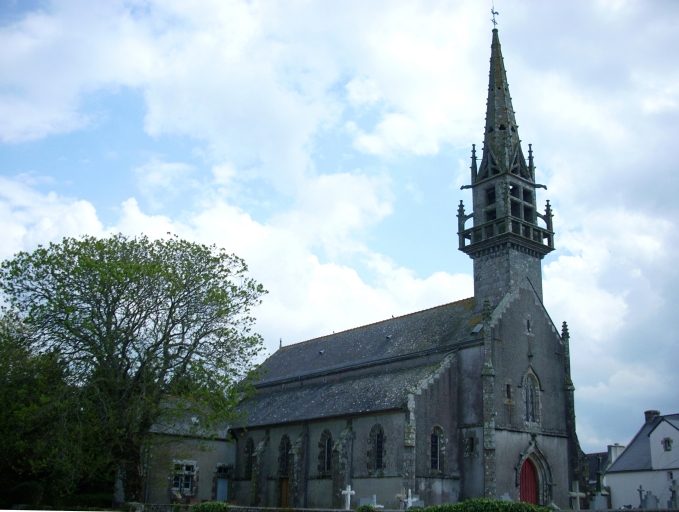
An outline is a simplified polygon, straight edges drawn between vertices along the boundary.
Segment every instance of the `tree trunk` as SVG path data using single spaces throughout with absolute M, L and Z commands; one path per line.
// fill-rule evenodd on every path
M 138 502 L 142 503 L 145 501 L 144 490 L 144 474 L 142 464 L 141 449 L 137 446 L 132 445 L 126 451 L 122 468 L 122 474 L 125 502 Z

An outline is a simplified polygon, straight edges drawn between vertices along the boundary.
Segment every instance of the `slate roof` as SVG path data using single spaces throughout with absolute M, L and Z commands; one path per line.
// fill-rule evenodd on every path
M 241 406 L 247 413 L 247 425 L 251 427 L 333 417 L 350 414 L 357 414 L 399 409 L 405 406 L 408 392 L 429 376 L 438 368 L 440 364 L 431 364 L 402 370 L 370 374 L 323 384 L 307 385 L 272 393 L 258 393 Z
M 650 440 L 650 434 L 661 421 L 666 420 L 672 424 L 679 423 L 679 414 L 671 414 L 673 415 L 656 416 L 652 421 L 645 423 L 623 452 L 613 463 L 606 473 L 624 472 L 627 471 L 639 471 L 652 470 L 652 466 Z
M 471 340 L 471 329 L 481 321 L 481 317 L 473 311 L 475 302 L 474 297 L 337 333 L 282 347 L 263 363 L 262 367 L 266 372 L 256 387 L 287 378 L 294 378 L 319 372 L 405 355 Z
M 260 391 L 239 405 L 239 409 L 247 413 L 246 425 L 250 427 L 399 409 L 405 405 L 409 391 L 434 372 L 445 355 L 464 343 L 482 337 L 482 333 L 472 334 L 473 327 L 481 322 L 481 316 L 474 309 L 474 297 L 284 347 L 276 352 L 263 363 L 264 376 L 255 385 Z M 357 367 L 368 367 L 360 376 L 343 377 L 342 372 Z M 385 363 L 408 358 L 409 364 L 393 366 L 389 373 L 385 372 Z M 329 375 L 328 380 L 308 378 L 320 375 Z M 438 354 L 429 358 L 417 356 Z M 285 387 L 275 387 L 285 382 Z

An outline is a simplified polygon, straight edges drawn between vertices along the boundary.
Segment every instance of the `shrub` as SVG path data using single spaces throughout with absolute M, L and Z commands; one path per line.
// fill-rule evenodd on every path
M 192 507 L 193 511 L 191 512 L 227 512 L 229 508 L 228 504 L 224 502 L 203 502 Z
M 453 504 L 448 504 L 425 507 L 421 512 L 552 512 L 551 509 L 523 502 L 514 502 L 502 500 L 496 500 L 483 498 L 467 500 Z
M 358 508 L 356 512 L 375 512 L 375 508 L 371 505 L 367 504 L 368 505 L 363 505 L 359 507 Z

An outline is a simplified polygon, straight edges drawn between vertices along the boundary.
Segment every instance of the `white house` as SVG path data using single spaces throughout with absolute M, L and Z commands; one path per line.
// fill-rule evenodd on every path
M 604 481 L 606 486 L 610 487 L 612 508 L 616 509 L 625 506 L 639 507 L 643 498 L 647 508 L 653 508 L 654 496 L 657 500 L 657 508 L 676 508 L 677 479 L 679 481 L 679 414 L 674 414 L 661 416 L 659 411 L 651 410 L 645 412 L 645 423 L 626 448 L 605 473 Z M 672 505 L 673 493 L 675 501 Z

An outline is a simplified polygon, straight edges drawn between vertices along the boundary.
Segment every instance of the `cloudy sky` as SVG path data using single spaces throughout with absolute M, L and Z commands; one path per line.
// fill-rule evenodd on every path
M 170 231 L 191 240 L 222 246 L 247 259 L 252 275 L 270 291 L 255 316 L 269 351 L 286 344 L 472 296 L 471 260 L 457 250 L 455 212 L 461 198 L 470 206 L 472 194 L 459 188 L 469 181 L 470 144 L 482 142 L 491 36 L 490 1 L 163 0 L 4 0 L 0 12 L 0 260 L 66 236 L 144 233 L 157 238 Z M 569 321 L 579 437 L 585 451 L 597 451 L 614 442 L 625 444 L 641 425 L 645 408 L 679 413 L 679 263 L 679 169 L 675 161 L 679 137 L 679 1 L 554 1 L 496 0 L 500 35 L 521 138 L 534 147 L 539 182 L 549 186 L 537 199 L 554 204 L 557 250 L 543 260 L 545 301 L 554 321 Z

